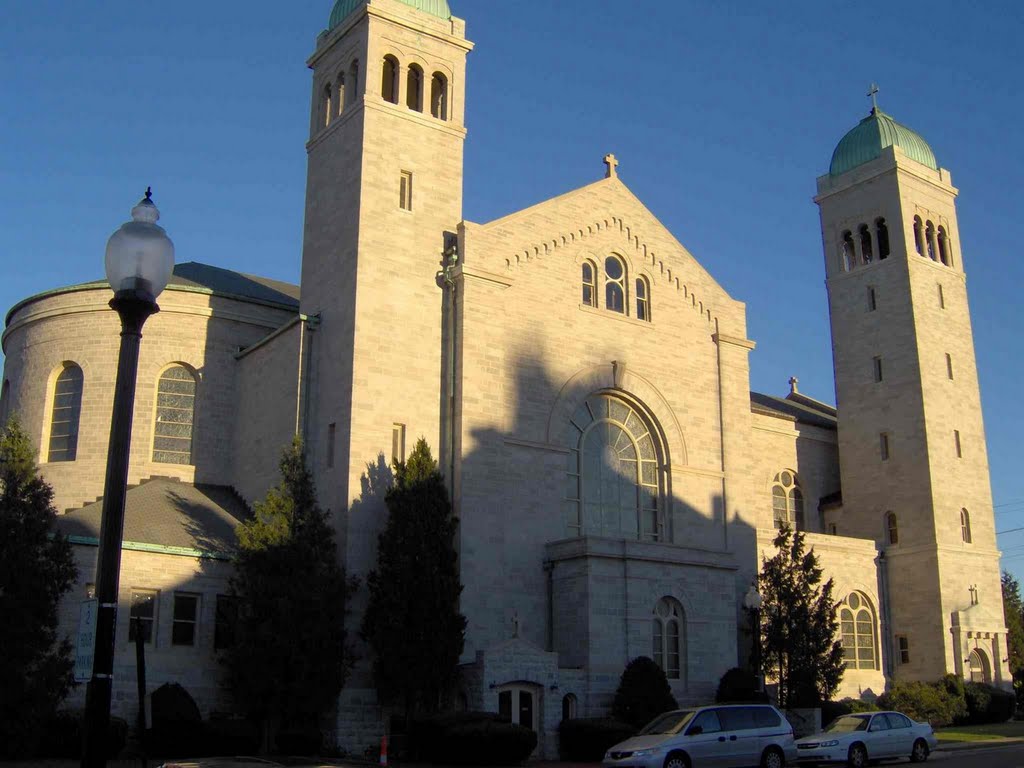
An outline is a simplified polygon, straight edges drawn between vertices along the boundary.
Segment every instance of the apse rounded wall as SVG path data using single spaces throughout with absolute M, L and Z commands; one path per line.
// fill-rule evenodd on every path
M 231 485 L 231 452 L 235 405 L 235 355 L 241 349 L 258 341 L 296 315 L 294 310 L 216 293 L 191 286 L 171 285 L 157 300 L 162 310 L 145 322 L 139 360 L 129 473 L 130 484 L 152 476 L 174 477 L 184 481 Z M 92 502 L 102 495 L 120 339 L 120 319 L 108 305 L 112 294 L 106 283 L 91 283 L 37 295 L 17 304 L 8 315 L 3 340 L 8 414 L 16 415 L 33 442 L 42 474 L 54 488 L 54 506 L 60 511 Z

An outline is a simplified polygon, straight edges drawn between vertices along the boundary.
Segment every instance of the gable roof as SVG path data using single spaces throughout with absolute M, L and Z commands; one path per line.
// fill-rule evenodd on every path
M 145 481 L 127 491 L 123 539 L 126 544 L 146 545 L 155 549 L 162 548 L 190 551 L 194 554 L 227 555 L 234 551 L 236 544 L 235 528 L 250 515 L 246 504 L 227 486 L 198 485 L 161 477 Z M 66 536 L 74 537 L 74 543 L 98 544 L 103 500 L 97 501 L 59 516 L 55 522 L 57 531 Z
M 837 414 L 835 408 L 798 393 L 791 393 L 786 399 L 751 391 L 750 395 L 752 412 L 833 430 L 837 429 Z

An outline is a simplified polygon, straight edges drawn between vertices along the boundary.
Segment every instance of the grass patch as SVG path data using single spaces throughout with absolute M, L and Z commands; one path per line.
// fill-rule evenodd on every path
M 935 734 L 940 743 L 963 742 L 986 742 L 997 741 L 1008 738 L 1024 738 L 1024 721 L 1008 721 L 1003 723 L 963 726 L 953 726 L 936 730 Z

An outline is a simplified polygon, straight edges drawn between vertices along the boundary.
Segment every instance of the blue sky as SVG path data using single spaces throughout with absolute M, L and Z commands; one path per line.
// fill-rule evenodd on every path
M 1022 313 L 1020 174 L 1024 163 L 1024 103 L 1018 96 L 1024 3 L 992 1 L 981 6 L 950 0 L 863 3 L 558 0 L 449 0 L 476 45 L 468 64 L 465 219 L 483 222 L 598 179 L 605 152 L 618 155 L 620 176 L 729 292 L 747 303 L 749 336 L 759 344 L 752 356 L 752 388 L 783 395 L 793 374 L 806 394 L 834 402 L 827 308 L 817 210 L 810 198 L 839 138 L 868 112 L 867 84 L 880 83 L 879 106 L 925 137 L 961 192 L 958 209 L 985 414 L 998 531 L 1024 526 Z M 332 0 L 131 3 L 120 0 L 14 0 L 0 29 L 0 95 L 6 108 L 0 124 L 0 307 L 52 287 L 101 277 L 104 243 L 150 183 L 181 262 L 193 260 L 297 282 L 300 263 L 310 80 L 304 63 L 330 13 Z M 1024 575 L 1023 532 L 1000 536 L 1006 566 Z

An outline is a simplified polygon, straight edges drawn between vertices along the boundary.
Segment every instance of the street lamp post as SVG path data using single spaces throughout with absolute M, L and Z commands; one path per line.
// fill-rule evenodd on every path
M 744 607 L 749 611 L 752 641 L 751 663 L 760 688 L 763 680 L 761 668 L 761 639 L 760 612 L 763 602 L 763 598 L 757 590 L 756 579 L 750 586 L 744 598 Z
M 142 327 L 148 317 L 159 311 L 156 299 L 169 281 L 174 263 L 174 247 L 164 230 L 156 224 L 160 214 L 151 198 L 151 190 L 147 188 L 146 197 L 131 210 L 132 220 L 121 226 L 108 240 L 105 261 L 107 278 L 114 292 L 110 305 L 119 315 L 122 327 L 105 478 L 97 568 L 96 595 L 99 603 L 92 677 L 87 687 L 81 768 L 103 768 L 106 763 L 106 742 L 110 713 L 119 575 L 134 401 Z

